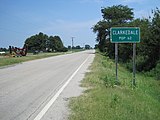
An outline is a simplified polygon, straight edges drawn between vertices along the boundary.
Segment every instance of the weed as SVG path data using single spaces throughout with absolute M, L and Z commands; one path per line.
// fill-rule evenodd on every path
M 113 88 L 115 84 L 115 80 L 112 76 L 104 75 L 106 76 L 102 77 L 102 79 L 104 83 L 105 86 L 108 87 L 112 87 Z
M 92 65 L 90 74 L 87 74 L 85 78 L 82 83 L 84 87 L 93 88 L 88 90 L 83 95 L 75 99 L 70 102 L 70 106 L 72 111 L 69 118 L 71 120 L 160 120 L 159 114 L 160 108 L 160 81 L 152 80 L 155 78 L 153 77 L 149 77 L 139 72 L 136 76 L 136 83 L 137 85 L 135 89 L 132 89 L 131 85 L 132 73 L 130 72 L 120 64 L 119 63 L 118 72 L 118 78 L 121 83 L 119 86 L 115 86 L 115 66 L 113 61 L 109 59 L 104 57 L 102 54 L 96 53 L 96 56 Z
M 111 95 L 111 99 L 110 106 L 111 108 L 116 107 L 116 106 L 119 102 L 120 101 L 120 97 L 116 94 L 112 94 L 114 95 Z

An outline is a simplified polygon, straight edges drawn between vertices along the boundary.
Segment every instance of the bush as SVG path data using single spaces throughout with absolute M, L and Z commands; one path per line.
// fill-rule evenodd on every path
M 144 70 L 145 72 L 147 68 L 147 65 L 146 65 L 148 61 L 146 60 L 148 60 L 148 56 L 137 56 L 136 61 L 136 65 L 137 71 L 141 71 L 140 72 Z
M 155 80 L 160 80 L 160 61 L 159 61 L 156 66 L 156 67 L 151 70 L 152 71 L 145 73 L 148 75 L 152 77 L 155 77 L 157 79 Z
M 61 52 L 67 52 L 69 50 L 65 47 L 61 48 L 60 48 L 56 51 Z
M 160 60 L 155 69 L 155 71 L 157 80 L 160 80 Z
M 147 56 L 137 56 L 136 61 L 136 70 L 140 72 L 142 71 L 146 71 L 147 67 L 147 65 L 146 65 L 148 61 L 147 62 L 148 58 Z M 128 68 L 131 72 L 133 69 L 133 60 L 132 59 L 127 63 L 126 64 L 127 70 Z

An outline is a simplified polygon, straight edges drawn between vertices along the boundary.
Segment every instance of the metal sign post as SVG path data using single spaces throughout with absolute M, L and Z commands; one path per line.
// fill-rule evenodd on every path
M 115 58 L 116 70 L 116 83 L 120 82 L 118 80 L 118 43 L 115 43 Z
M 135 63 L 136 59 L 136 43 L 140 42 L 140 28 L 138 27 L 112 27 L 110 30 L 110 37 L 111 43 L 115 43 L 115 56 L 116 72 L 116 83 L 119 83 L 118 76 L 118 43 L 133 43 L 133 76 L 132 85 L 135 86 L 136 84 L 135 80 L 136 81 L 135 75 L 136 73 L 136 61 Z
M 133 43 L 133 78 L 132 85 L 135 86 L 136 85 L 135 81 L 136 77 L 135 79 L 136 69 L 136 43 Z

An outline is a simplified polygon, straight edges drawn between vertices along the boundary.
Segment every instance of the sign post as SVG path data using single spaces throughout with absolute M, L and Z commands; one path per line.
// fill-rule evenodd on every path
M 135 76 L 136 72 L 136 43 L 139 43 L 140 41 L 140 28 L 138 27 L 112 27 L 110 30 L 110 37 L 111 43 L 115 43 L 115 55 L 116 71 L 116 82 L 120 82 L 118 80 L 118 64 L 117 66 L 118 60 L 118 43 L 133 43 L 133 76 L 132 85 L 135 86 L 136 84 L 135 80 L 136 80 Z
M 115 43 L 115 58 L 116 70 L 116 82 L 118 85 L 119 80 L 118 82 L 118 43 Z
M 135 86 L 136 85 L 135 81 L 136 67 L 136 43 L 133 43 L 133 78 L 132 85 Z

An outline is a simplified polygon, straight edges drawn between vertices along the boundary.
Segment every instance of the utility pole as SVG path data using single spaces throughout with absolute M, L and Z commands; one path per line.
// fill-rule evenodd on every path
M 75 41 L 73 41 L 75 37 L 71 37 L 72 41 L 72 45 L 71 50 L 73 53 L 73 42 Z
M 83 49 L 85 49 L 85 43 L 83 43 Z

